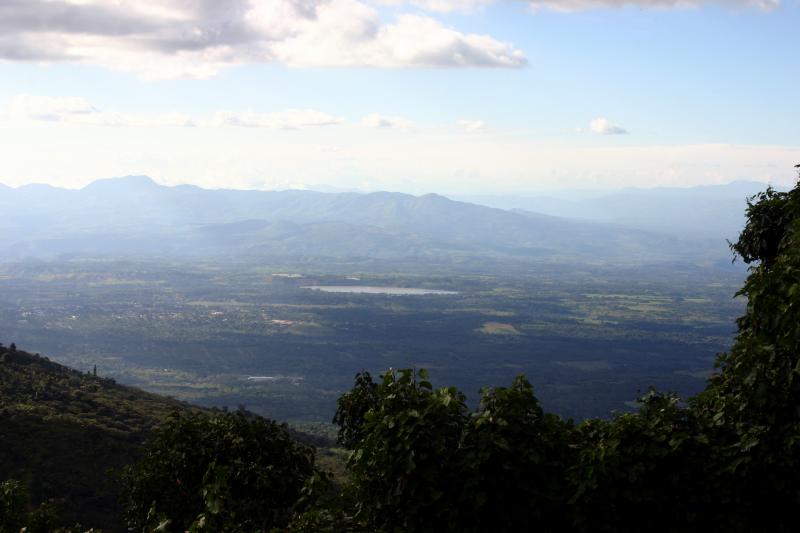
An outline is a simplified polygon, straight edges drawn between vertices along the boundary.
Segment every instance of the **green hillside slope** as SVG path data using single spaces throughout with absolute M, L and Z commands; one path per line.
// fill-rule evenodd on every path
M 114 477 L 119 468 L 139 457 L 142 445 L 152 429 L 170 412 L 189 409 L 187 404 L 120 385 L 109 379 L 80 373 L 36 355 L 14 349 L 12 344 L 12 348 L 0 347 L 0 479 L 18 479 L 28 486 L 34 503 L 53 499 L 57 501 L 66 523 L 82 522 L 84 526 L 100 527 L 107 531 L 124 530 Z

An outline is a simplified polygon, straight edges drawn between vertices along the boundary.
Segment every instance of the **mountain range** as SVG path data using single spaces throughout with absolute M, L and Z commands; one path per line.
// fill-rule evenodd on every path
M 767 188 L 762 182 L 738 181 L 729 184 L 681 188 L 675 187 L 661 187 L 649 189 L 628 188 L 616 191 L 571 191 L 537 195 L 519 196 L 488 195 L 456 196 L 455 199 L 510 210 L 532 211 L 548 215 L 617 224 L 665 234 L 680 236 L 692 235 L 708 238 L 720 238 L 734 239 L 744 224 L 746 199 Z M 780 187 L 774 187 L 778 190 L 786 190 Z
M 417 196 L 388 192 L 360 193 L 329 193 L 301 190 L 271 191 L 211 190 L 189 185 L 165 187 L 144 176 L 130 176 L 96 181 L 79 190 L 63 189 L 45 185 L 29 185 L 16 188 L 0 187 L 0 254 L 7 260 L 79 256 L 207 258 L 243 260 L 347 258 L 457 260 L 481 259 L 611 262 L 655 262 L 662 261 L 717 262 L 730 260 L 725 238 L 735 236 L 741 226 L 742 204 L 754 187 L 706 187 L 697 199 L 690 191 L 677 194 L 672 190 L 621 193 L 615 197 L 574 200 L 520 199 L 516 202 L 494 200 L 495 207 L 454 200 L 435 194 Z M 557 216 L 528 209 L 571 215 Z

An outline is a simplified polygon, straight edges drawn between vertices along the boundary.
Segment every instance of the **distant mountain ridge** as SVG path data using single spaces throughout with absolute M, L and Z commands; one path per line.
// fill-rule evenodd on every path
M 616 191 L 583 191 L 570 195 L 559 193 L 524 196 L 480 195 L 456 197 L 459 199 L 508 210 L 523 210 L 569 218 L 589 219 L 607 223 L 613 223 L 671 235 L 692 235 L 710 238 L 734 239 L 744 224 L 746 199 L 766 189 L 768 185 L 758 182 L 738 181 L 727 184 L 691 187 L 687 188 L 663 187 L 648 189 L 629 188 Z
M 580 220 L 528 212 L 517 212 L 452 200 L 432 193 L 421 196 L 387 192 L 361 193 L 326 193 L 302 190 L 268 191 L 211 190 L 189 185 L 170 187 L 160 185 L 144 175 L 99 180 L 77 191 L 32 184 L 14 189 L 0 187 L 0 207 L 5 215 L 0 222 L 0 253 L 7 259 L 50 258 L 62 255 L 217 257 L 263 260 L 271 257 L 400 258 L 434 258 L 441 257 L 611 261 L 719 260 L 721 254 L 707 241 L 625 226 L 617 223 Z

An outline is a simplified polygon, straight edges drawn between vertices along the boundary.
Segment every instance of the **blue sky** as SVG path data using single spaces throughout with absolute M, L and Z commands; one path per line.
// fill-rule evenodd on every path
M 428 0 L 382 3 L 352 0 L 232 0 L 228 2 L 157 0 L 149 3 L 99 0 L 29 1 L 0 4 L 0 147 L 0 182 L 16 186 L 37 181 L 76 188 L 96 179 L 123 174 L 149 174 L 162 183 L 242 188 L 328 187 L 450 193 L 527 193 L 550 189 L 685 186 L 749 179 L 786 185 L 794 181 L 793 163 L 800 162 L 800 46 L 797 41 L 800 7 L 797 1 L 549 0 L 494 2 L 487 0 Z

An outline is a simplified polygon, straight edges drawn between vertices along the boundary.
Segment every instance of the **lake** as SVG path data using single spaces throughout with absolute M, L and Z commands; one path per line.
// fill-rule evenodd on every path
M 439 290 L 435 289 L 413 288 L 399 287 L 377 286 L 353 285 L 316 285 L 312 286 L 305 286 L 301 288 L 333 293 L 348 293 L 371 294 L 396 295 L 452 295 L 459 294 L 455 291 Z

